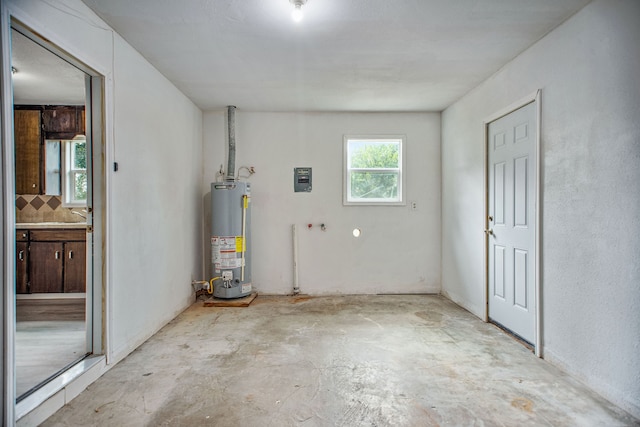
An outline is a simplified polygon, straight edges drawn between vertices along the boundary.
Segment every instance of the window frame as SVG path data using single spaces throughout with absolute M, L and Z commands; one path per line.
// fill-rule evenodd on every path
M 63 164 L 62 183 L 61 187 L 62 193 L 62 207 L 86 207 L 87 203 L 87 199 L 75 199 L 75 177 L 79 174 L 83 173 L 87 176 L 87 168 L 73 168 L 73 149 L 72 145 L 78 143 L 86 143 L 86 140 L 78 140 L 73 139 L 69 140 L 62 140 L 63 159 L 62 164 Z
M 406 206 L 405 190 L 406 162 L 406 136 L 395 134 L 393 135 L 344 135 L 343 140 L 343 205 L 348 206 Z M 349 162 L 350 142 L 372 142 L 376 143 L 393 142 L 399 144 L 398 163 L 398 168 L 351 168 Z M 382 172 L 397 171 L 398 176 L 397 180 L 398 186 L 397 198 L 372 198 L 368 199 L 354 198 L 351 195 L 351 172 L 355 170 L 362 171 L 374 171 L 378 173 Z

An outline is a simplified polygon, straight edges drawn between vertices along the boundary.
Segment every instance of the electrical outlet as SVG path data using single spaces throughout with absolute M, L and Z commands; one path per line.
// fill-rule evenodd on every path
M 416 201 L 410 201 L 409 204 L 410 210 L 414 211 L 418 210 L 418 205 Z

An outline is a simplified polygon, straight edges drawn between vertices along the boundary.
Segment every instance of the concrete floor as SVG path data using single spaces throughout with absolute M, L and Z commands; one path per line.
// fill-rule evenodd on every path
M 313 298 L 260 296 L 247 308 L 206 308 L 197 302 L 42 425 L 47 426 L 204 426 L 437 426 L 524 426 L 528 425 L 581 426 L 638 425 L 638 421 L 543 360 L 536 358 L 529 350 L 492 325 L 485 323 L 440 296 L 350 296 Z

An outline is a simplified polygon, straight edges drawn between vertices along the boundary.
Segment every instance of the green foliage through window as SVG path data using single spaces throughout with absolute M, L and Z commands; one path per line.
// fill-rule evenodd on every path
M 398 138 L 370 139 L 352 139 L 348 138 L 346 143 L 347 157 L 347 189 L 346 202 L 401 202 L 401 167 L 402 139 Z
M 73 153 L 74 157 L 73 168 L 76 169 L 86 169 L 86 141 L 81 142 L 73 142 Z
M 73 173 L 73 199 L 79 201 L 87 199 L 87 186 L 86 163 L 86 141 L 81 142 L 73 142 L 72 147 L 72 154 L 73 158 L 72 163 L 74 172 Z
M 66 206 L 82 206 L 86 204 L 88 191 L 87 166 L 87 145 L 85 140 L 79 139 L 65 141 L 65 174 L 64 197 Z
M 399 152 L 399 143 L 387 143 L 355 142 L 350 145 L 350 168 L 398 168 Z
M 82 200 L 86 200 L 87 196 L 87 177 L 86 172 L 76 172 L 74 178 L 75 178 L 74 183 L 74 196 L 75 200 L 81 201 Z

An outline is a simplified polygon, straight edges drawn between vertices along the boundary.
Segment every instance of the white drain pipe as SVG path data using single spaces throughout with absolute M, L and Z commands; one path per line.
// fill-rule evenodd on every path
M 292 227 L 293 252 L 293 294 L 296 295 L 299 293 L 299 288 L 298 265 L 298 254 L 297 229 L 295 224 L 293 224 Z

